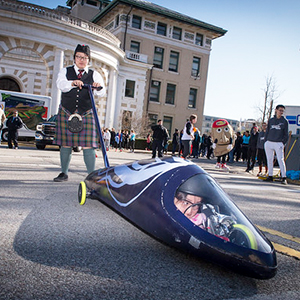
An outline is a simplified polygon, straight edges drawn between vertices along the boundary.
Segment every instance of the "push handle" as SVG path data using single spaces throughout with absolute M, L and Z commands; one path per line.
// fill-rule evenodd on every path
M 106 150 L 105 147 L 103 138 L 100 124 L 95 103 L 92 89 L 97 89 L 98 91 L 102 89 L 104 87 L 92 87 L 94 86 L 87 84 L 85 84 L 84 83 L 83 88 L 88 88 L 89 93 L 92 105 L 92 108 L 97 129 L 100 141 L 104 162 L 105 167 L 107 168 L 109 167 L 109 163 Z

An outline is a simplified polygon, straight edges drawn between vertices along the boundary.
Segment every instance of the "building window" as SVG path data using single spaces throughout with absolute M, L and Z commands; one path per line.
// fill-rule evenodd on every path
M 97 6 L 98 6 L 97 3 L 97 1 L 89 0 L 87 0 L 86 3 L 90 5 Z
M 169 136 L 170 138 L 170 134 L 172 131 L 171 132 L 172 128 L 172 122 L 173 118 L 172 117 L 164 116 L 163 121 L 163 125 L 167 130 L 169 134 Z
M 191 108 L 196 108 L 197 91 L 197 90 L 198 89 L 190 88 L 189 98 L 188 107 Z
M 198 57 L 193 57 L 192 71 L 191 74 L 192 76 L 197 77 L 200 75 L 200 65 L 201 59 Z
M 150 101 L 157 102 L 159 102 L 159 98 L 160 92 L 161 82 L 157 81 L 152 80 L 154 81 L 151 82 L 150 93 Z
M 155 47 L 153 63 L 154 67 L 162 69 L 163 67 L 163 61 L 164 53 L 164 49 L 160 47 Z
M 115 28 L 119 26 L 119 17 L 120 17 L 118 14 L 115 18 Z
M 174 51 L 171 51 L 170 54 L 169 71 L 178 72 L 179 55 L 179 53 Z
M 161 35 L 166 36 L 167 32 L 167 25 L 163 23 L 158 22 L 157 29 L 157 34 Z
M 140 53 L 140 42 L 132 41 L 131 42 L 130 47 L 130 51 L 136 53 Z
M 132 20 L 132 27 L 134 28 L 141 29 L 142 19 L 142 17 L 135 15 L 133 15 Z
M 151 124 L 157 124 L 158 119 L 158 115 L 156 114 L 148 114 L 149 122 Z
M 134 98 L 132 97 L 134 97 L 135 87 L 135 81 L 130 80 L 126 80 L 125 96 L 126 97 Z
M 176 85 L 168 83 L 167 85 L 166 98 L 165 102 L 168 104 L 170 104 L 174 105 L 175 101 Z
M 183 39 L 182 38 L 182 29 L 174 26 L 173 29 L 172 38 L 179 40 Z
M 197 32 L 196 37 L 195 44 L 201 46 L 203 46 L 203 35 L 198 33 Z

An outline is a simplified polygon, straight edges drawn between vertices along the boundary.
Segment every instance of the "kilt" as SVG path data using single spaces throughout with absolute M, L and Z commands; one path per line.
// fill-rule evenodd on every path
M 60 105 L 57 117 L 56 129 L 55 144 L 62 146 L 68 146 L 72 147 L 77 146 L 85 147 L 98 148 L 99 143 L 99 139 L 97 133 L 95 122 L 92 110 L 90 110 L 81 115 L 83 123 L 83 130 L 78 133 L 73 133 L 69 131 L 67 126 L 68 118 L 72 114 Z

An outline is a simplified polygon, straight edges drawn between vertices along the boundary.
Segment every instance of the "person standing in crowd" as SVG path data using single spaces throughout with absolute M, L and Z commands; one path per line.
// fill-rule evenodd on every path
M 241 133 L 242 132 L 237 132 L 237 135 L 235 143 L 233 156 L 235 156 L 236 162 L 238 162 L 240 158 L 242 151 L 242 147 L 243 139 Z
M 151 135 L 149 132 L 147 135 L 147 139 L 146 140 L 147 146 L 146 150 L 149 150 L 150 152 L 151 147 L 150 149 L 151 143 Z
M 265 151 L 264 149 L 265 137 L 267 125 L 264 121 L 262 124 L 262 130 L 259 132 L 257 144 L 257 158 L 259 169 L 257 176 L 262 176 L 262 167 L 265 166 L 265 174 L 269 173 L 268 172 L 267 161 Z
M 182 138 L 183 150 L 183 158 L 186 158 L 190 153 L 191 148 L 192 140 L 194 140 L 194 125 L 197 121 L 197 115 L 193 114 L 190 117 L 188 122 L 186 122 L 185 126 L 184 126 Z
M 169 134 L 167 128 L 166 130 L 167 136 L 165 138 L 163 144 L 163 153 L 166 154 L 167 154 L 168 150 L 169 142 Z
M 247 158 L 247 167 L 246 172 L 249 172 L 254 169 L 255 164 L 256 160 L 257 145 L 258 137 L 258 129 L 255 125 L 252 129 L 252 132 L 250 136 L 248 149 Z
M 243 143 L 242 141 L 242 157 L 244 163 L 247 159 L 248 149 L 249 146 L 250 134 L 248 130 L 245 132 L 244 133 L 242 139 Z
M 156 151 L 157 151 L 158 158 L 163 157 L 163 152 L 164 142 L 167 137 L 168 139 L 168 134 L 166 129 L 162 124 L 162 120 L 158 120 L 158 122 L 156 125 L 152 125 L 151 128 L 153 132 L 152 156 L 152 158 L 155 158 L 156 156 Z
M 131 132 L 129 136 L 129 142 L 130 148 L 130 152 L 134 152 L 135 146 L 135 141 L 136 135 L 134 131 L 135 130 L 131 130 Z
M 108 129 L 107 127 L 104 131 L 103 137 L 104 141 L 104 146 L 105 144 L 106 151 L 109 151 L 110 146 L 111 134 L 109 130 Z
M 74 52 L 74 65 L 61 69 L 58 75 L 57 82 L 57 87 L 62 91 L 61 102 L 57 116 L 56 135 L 56 144 L 61 146 L 60 151 L 61 173 L 53 180 L 57 182 L 68 181 L 68 171 L 72 153 L 72 146 L 83 146 L 83 152 L 84 160 L 88 173 L 94 172 L 96 156 L 95 150 L 98 146 L 99 138 L 97 134 L 94 116 L 92 110 L 92 105 L 88 89 L 82 87 L 85 84 L 89 84 L 96 88 L 103 88 L 99 91 L 94 91 L 95 94 L 102 97 L 106 94 L 103 77 L 97 71 L 89 69 L 88 65 L 90 60 L 90 49 L 88 45 L 82 45 L 78 44 Z M 72 118 L 76 121 L 81 119 L 82 125 L 76 131 L 72 125 Z
M 213 149 L 212 147 L 213 143 L 211 134 L 210 132 L 207 136 L 206 141 L 206 145 L 207 149 L 206 154 L 207 152 L 207 159 L 211 159 L 211 158 L 213 154 Z
M 114 148 L 115 138 L 116 133 L 114 128 L 112 128 L 110 132 L 111 135 L 110 144 L 111 147 Z
M 286 177 L 286 167 L 284 159 L 284 147 L 288 140 L 288 123 L 287 119 L 283 115 L 285 110 L 285 106 L 280 104 L 276 106 L 275 113 L 274 117 L 269 120 L 268 123 L 266 132 L 265 137 L 265 145 L 264 145 L 266 153 L 268 169 L 269 171 L 269 175 L 265 181 L 273 181 L 273 169 L 274 151 L 276 154 L 277 160 L 279 165 L 282 179 L 282 184 L 287 184 Z
M 0 144 L 1 146 L 2 131 L 3 125 L 4 127 L 4 123 L 6 119 L 6 118 L 5 114 L 2 108 L 0 106 Z
M 116 152 L 119 146 L 120 141 L 119 134 L 120 133 L 116 133 L 115 136 L 114 142 L 115 148 L 115 150 Z
M 192 142 L 192 157 L 197 159 L 199 156 L 199 149 L 201 141 L 201 137 L 200 132 L 198 128 L 194 127 L 194 138 Z
M 175 128 L 175 132 L 173 133 L 172 142 L 172 154 L 174 157 L 178 144 L 179 146 L 179 132 L 177 128 Z
M 129 149 L 130 146 L 129 133 L 127 129 L 124 133 L 123 131 L 123 148 L 125 149 Z
M 23 123 L 19 116 L 18 117 L 18 112 L 16 109 L 13 113 L 13 116 L 9 117 L 7 120 L 6 125 L 8 129 L 8 148 L 12 149 L 14 143 L 14 148 L 17 149 L 18 149 L 18 129 L 22 128 L 23 124 Z

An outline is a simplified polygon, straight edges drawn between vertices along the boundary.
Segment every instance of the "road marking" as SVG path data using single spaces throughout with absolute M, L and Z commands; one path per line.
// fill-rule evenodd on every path
M 300 251 L 299 251 L 274 242 L 272 242 L 273 245 L 276 251 L 278 252 L 300 260 Z M 262 226 L 256 225 L 261 231 L 266 232 L 270 234 L 284 238 L 284 239 L 292 241 L 300 244 L 300 238 L 271 229 L 267 228 Z
M 300 244 L 300 238 L 287 234 L 283 233 L 282 232 L 271 229 L 258 225 L 256 225 L 260 230 L 283 238 Z
M 273 245 L 276 251 L 283 254 L 296 258 L 300 260 L 300 251 L 298 251 L 288 247 L 275 243 L 272 242 Z

